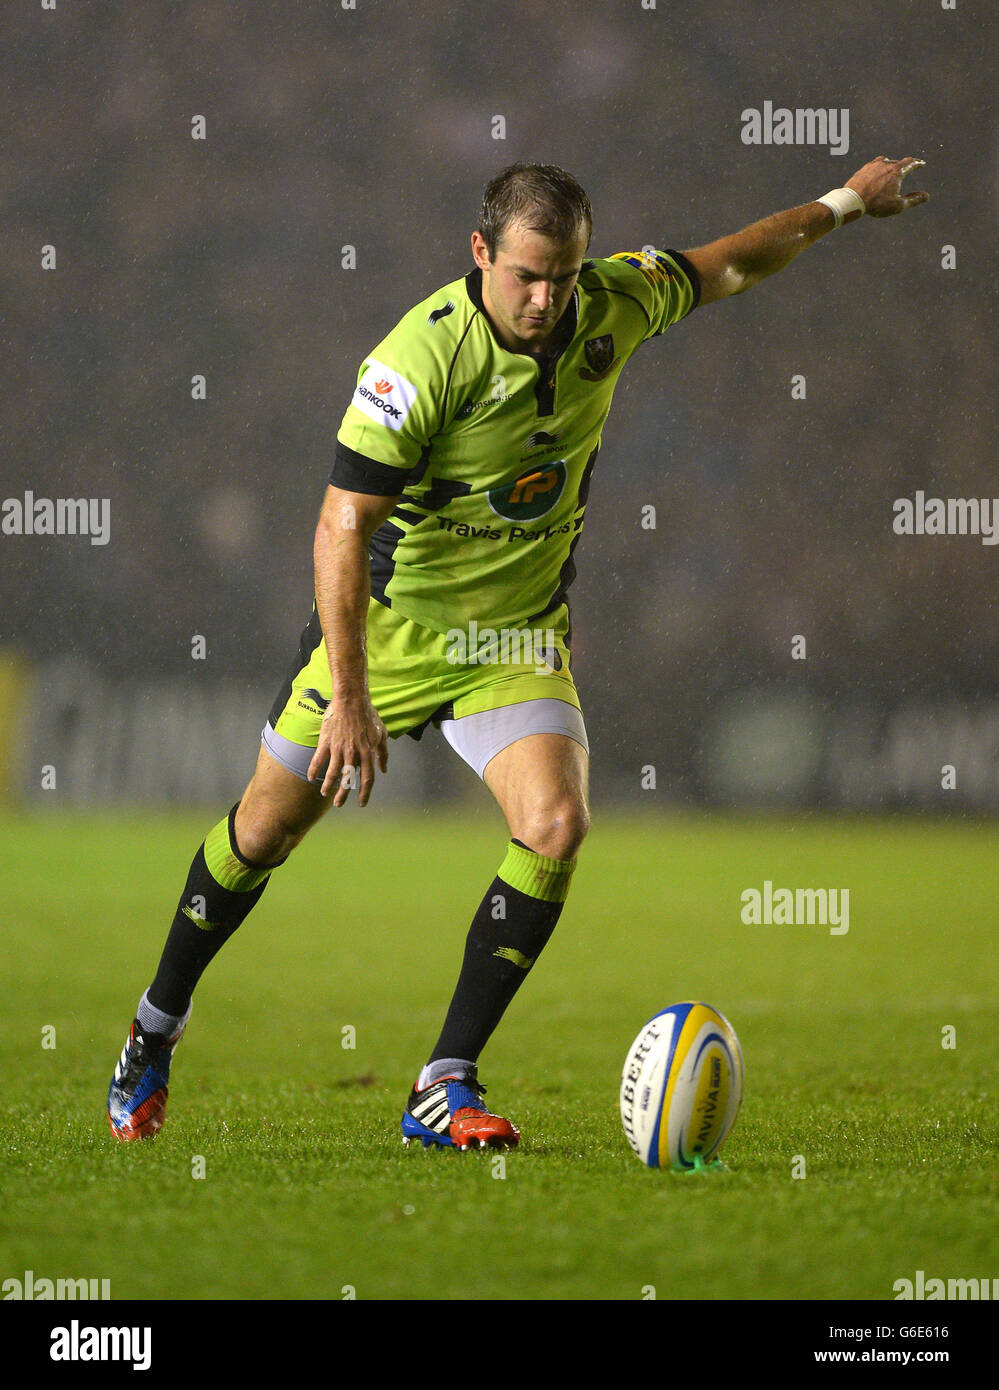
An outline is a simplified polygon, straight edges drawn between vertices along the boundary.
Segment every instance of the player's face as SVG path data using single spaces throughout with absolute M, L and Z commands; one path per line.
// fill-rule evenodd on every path
M 506 229 L 497 245 L 495 260 L 490 260 L 485 241 L 477 230 L 472 236 L 473 255 L 482 272 L 483 303 L 502 344 L 513 352 L 540 353 L 570 301 L 588 244 L 587 228 L 581 228 L 572 242 L 560 243 L 516 223 Z

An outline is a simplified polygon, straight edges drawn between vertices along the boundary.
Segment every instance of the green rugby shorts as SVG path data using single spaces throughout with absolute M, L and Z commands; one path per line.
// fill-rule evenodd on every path
M 517 737 L 536 732 L 563 732 L 587 747 L 579 700 L 571 672 L 568 646 L 569 614 L 565 604 L 530 629 L 471 629 L 441 634 L 418 624 L 371 599 L 367 620 L 367 668 L 371 700 L 392 739 L 408 734 L 418 740 L 430 724 L 444 729 L 446 737 L 482 776 L 480 739 L 457 741 L 450 736 L 458 721 L 500 710 L 508 710 L 508 717 L 478 722 L 490 730 L 490 757 Z M 265 747 L 300 777 L 318 743 L 322 717 L 333 695 L 326 648 L 316 610 L 301 637 L 298 654 L 274 703 L 263 736 Z M 518 723 L 518 712 L 508 707 L 531 705 Z

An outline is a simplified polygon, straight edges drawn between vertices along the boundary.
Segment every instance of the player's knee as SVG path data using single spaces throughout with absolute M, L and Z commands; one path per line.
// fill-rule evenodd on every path
M 537 853 L 553 859 L 567 861 L 576 857 L 589 828 L 590 820 L 588 809 L 584 801 L 574 797 L 550 804 L 538 806 L 530 815 L 524 827 L 524 833 L 517 837 Z
M 237 812 L 235 820 L 236 847 L 240 855 L 251 863 L 260 865 L 275 864 L 285 859 L 304 836 L 309 826 L 301 824 L 298 819 L 284 812 L 282 808 L 270 802 L 260 803 L 245 797 Z

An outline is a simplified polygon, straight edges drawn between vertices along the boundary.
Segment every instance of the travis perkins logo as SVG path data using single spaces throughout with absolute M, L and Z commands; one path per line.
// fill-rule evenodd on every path
M 489 491 L 487 497 L 491 510 L 503 519 L 517 522 L 537 519 L 551 511 L 561 497 L 566 481 L 566 467 L 564 459 L 534 467 L 522 474 L 512 483 Z

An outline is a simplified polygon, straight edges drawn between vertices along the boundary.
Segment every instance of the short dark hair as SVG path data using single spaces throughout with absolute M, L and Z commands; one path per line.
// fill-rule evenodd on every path
M 588 245 L 592 229 L 592 209 L 587 195 L 574 177 L 557 166 L 532 163 L 517 163 L 507 168 L 490 181 L 484 193 L 478 230 L 486 242 L 490 260 L 495 259 L 497 247 L 506 229 L 513 223 L 520 223 L 526 228 L 562 243 L 570 241 L 585 224 Z

